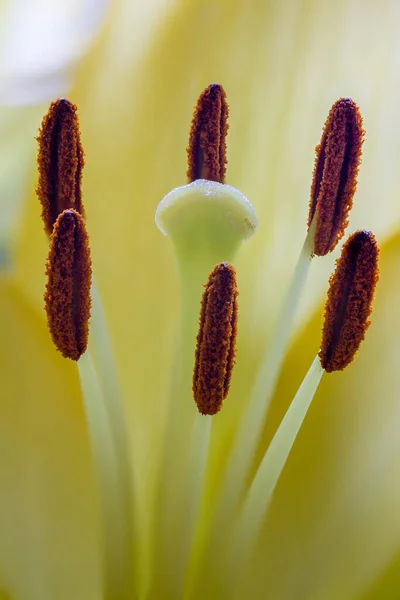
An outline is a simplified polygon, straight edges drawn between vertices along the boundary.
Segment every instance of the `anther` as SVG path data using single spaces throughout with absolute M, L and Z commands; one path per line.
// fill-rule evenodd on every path
M 193 393 L 199 412 L 206 415 L 216 414 L 221 408 L 222 404 L 228 393 L 235 356 L 235 345 L 237 329 L 237 296 L 236 273 L 234 267 L 226 262 L 216 265 L 210 275 L 202 298 L 193 379 Z
M 188 159 L 188 168 L 187 175 L 189 183 L 197 179 L 205 179 L 224 183 L 226 168 L 226 138 L 228 127 L 227 121 L 229 110 L 224 89 L 221 85 L 211 84 L 200 96 L 196 105 L 192 121 L 187 151 Z
M 319 354 L 322 367 L 328 372 L 344 369 L 353 359 L 361 343 L 370 324 L 369 317 L 371 313 L 371 306 L 379 274 L 378 267 L 378 257 L 379 251 L 377 243 L 373 234 L 367 231 L 356 231 L 346 242 L 343 247 L 341 256 L 336 263 L 336 268 L 330 280 L 330 286 L 325 307 L 325 313 L 321 349 Z
M 75 210 L 70 209 L 61 213 L 56 220 L 50 240 L 50 249 L 46 267 L 47 283 L 44 297 L 47 316 L 48 325 L 54 344 L 64 357 L 77 361 L 86 350 L 88 341 L 88 324 L 90 315 L 91 299 L 90 293 L 91 283 L 91 262 L 88 235 L 83 217 Z
M 46 232 L 50 234 L 58 215 L 71 207 L 83 215 L 81 188 L 82 171 L 84 164 L 84 154 L 80 139 L 80 133 L 76 106 L 66 99 L 62 98 L 51 103 L 48 111 L 43 119 L 38 138 L 38 168 L 39 174 L 37 191 L 42 207 L 42 218 L 44 222 Z
M 338 242 L 344 236 L 344 231 L 348 224 L 348 214 L 351 208 L 357 183 L 357 178 L 361 157 L 364 134 L 361 115 L 358 106 L 349 98 L 343 98 L 335 102 L 330 111 L 325 123 L 320 144 L 316 148 L 316 155 L 311 192 L 308 222 L 309 228 L 312 220 L 316 219 L 314 246 L 314 254 L 322 256 L 332 251 Z

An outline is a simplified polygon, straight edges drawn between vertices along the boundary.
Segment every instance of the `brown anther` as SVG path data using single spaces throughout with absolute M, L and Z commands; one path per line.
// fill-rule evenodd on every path
M 351 208 L 357 183 L 357 177 L 361 158 L 364 133 L 361 114 L 357 105 L 349 98 L 340 98 L 332 107 L 325 123 L 320 144 L 316 148 L 316 156 L 311 189 L 308 223 L 309 228 L 312 220 L 316 219 L 315 227 L 314 250 L 315 255 L 322 256 L 332 251 L 343 236 L 348 223 L 348 214 Z
M 216 265 L 210 275 L 202 298 L 193 377 L 193 388 L 194 398 L 200 413 L 206 415 L 216 414 L 221 408 L 222 404 L 228 393 L 234 363 L 238 313 L 237 308 L 237 296 L 236 273 L 234 267 L 226 262 Z
M 63 356 L 76 361 L 86 351 L 88 340 L 88 324 L 90 315 L 91 301 L 90 291 L 92 271 L 88 235 L 83 217 L 76 210 L 70 209 L 61 213 L 56 220 L 50 240 L 50 249 L 46 267 L 47 283 L 44 297 L 48 324 L 53 342 Z
M 226 171 L 226 137 L 228 129 L 228 117 L 229 109 L 226 99 L 226 95 L 222 85 L 212 84 L 202 92 L 198 100 L 195 108 L 190 131 L 189 144 L 187 149 L 188 161 L 187 177 L 189 182 L 199 179 L 204 179 L 224 183 Z
M 48 111 L 43 119 L 38 138 L 38 178 L 37 193 L 42 206 L 42 218 L 44 222 L 46 232 L 50 235 L 58 215 L 67 209 L 72 208 L 84 215 L 81 190 L 82 171 L 84 164 L 84 154 L 80 139 L 80 133 L 76 106 L 66 99 L 62 98 L 51 103 Z
M 346 242 L 343 247 L 341 256 L 336 262 L 336 269 L 330 279 L 330 286 L 327 297 L 321 347 L 319 354 L 322 367 L 328 372 L 344 369 L 353 359 L 361 343 L 370 324 L 369 318 L 376 285 L 379 277 L 378 262 L 379 249 L 374 235 L 367 231 L 356 231 Z

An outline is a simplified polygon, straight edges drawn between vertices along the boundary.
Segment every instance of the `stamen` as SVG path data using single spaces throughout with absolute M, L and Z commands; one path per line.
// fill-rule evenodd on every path
M 234 267 L 227 263 L 222 263 L 215 266 L 206 285 L 201 304 L 200 323 L 195 356 L 195 364 L 193 378 L 193 388 L 194 396 L 199 412 L 205 415 L 214 415 L 221 409 L 223 401 L 228 393 L 235 355 L 235 344 L 237 329 L 237 298 L 236 273 Z
M 330 279 L 330 284 L 326 304 L 321 349 L 319 354 L 322 367 L 328 372 L 344 369 L 353 359 L 361 343 L 370 324 L 369 317 L 371 313 L 371 306 L 379 274 L 378 265 L 378 258 L 379 250 L 374 235 L 367 231 L 358 231 L 349 238 L 343 247 L 341 257 L 337 260 L 336 269 Z
M 80 139 L 80 133 L 76 106 L 66 99 L 62 98 L 50 104 L 49 110 L 43 119 L 38 138 L 38 168 L 39 174 L 38 185 L 36 190 L 42 206 L 42 218 L 44 222 L 46 232 L 50 235 L 58 215 L 67 209 L 72 208 L 84 215 L 81 190 L 82 171 L 84 164 L 84 154 Z
M 229 110 L 224 89 L 221 85 L 211 84 L 200 96 L 196 105 L 191 126 L 189 141 L 189 145 L 187 149 L 188 159 L 188 168 L 187 175 L 189 183 L 197 179 L 205 179 L 224 183 L 226 171 L 226 137 L 228 129 L 227 121 Z
M 314 254 L 322 256 L 332 251 L 343 236 L 348 223 L 348 214 L 351 208 L 357 183 L 357 178 L 361 157 L 364 132 L 362 125 L 362 117 L 358 107 L 350 98 L 340 98 L 332 107 L 325 123 L 320 144 L 316 148 L 316 157 L 312 183 L 308 223 L 309 228 L 312 220 L 316 218 L 316 229 L 314 241 Z
M 48 279 L 44 298 L 49 330 L 54 343 L 64 357 L 77 361 L 86 350 L 88 341 L 88 323 L 90 315 L 91 301 L 90 291 L 92 274 L 90 252 L 87 233 L 83 217 L 77 211 L 70 209 L 60 214 L 55 223 L 50 240 L 50 249 L 46 269 Z

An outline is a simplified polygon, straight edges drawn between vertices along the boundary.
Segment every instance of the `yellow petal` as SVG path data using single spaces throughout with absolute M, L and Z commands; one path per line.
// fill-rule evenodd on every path
M 400 553 L 398 552 L 395 557 L 385 567 L 380 575 L 366 593 L 361 596 L 359 600 L 397 600 L 399 596 L 400 582 Z
M 2 279 L 0 283 L 0 306 L 2 341 L 0 352 L 2 380 L 1 389 L 0 450 L 0 478 L 2 491 L 0 497 L 0 579 L 2 586 L 13 597 L 28 600 L 96 600 L 99 596 L 98 516 L 86 429 L 77 382 L 75 365 L 62 359 L 50 342 L 43 316 L 35 311 L 12 282 Z

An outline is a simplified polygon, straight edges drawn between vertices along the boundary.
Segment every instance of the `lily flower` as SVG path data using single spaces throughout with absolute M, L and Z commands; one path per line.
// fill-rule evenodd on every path
M 2 416 L 0 583 L 5 598 L 28 600 L 123 598 L 224 598 L 365 600 L 398 598 L 400 537 L 397 415 L 399 386 L 397 337 L 399 244 L 398 231 L 399 204 L 395 201 L 398 154 L 395 72 L 397 4 L 390 3 L 385 13 L 369 5 L 360 21 L 356 2 L 291 6 L 233 3 L 228 12 L 223 2 L 135 6 L 124 0 L 113 5 L 100 37 L 79 64 L 72 86 L 64 83 L 48 101 L 66 92 L 78 106 L 85 160 L 83 197 L 94 277 L 88 351 L 76 363 L 58 353 L 47 329 L 43 300 L 46 256 L 61 238 L 44 234 L 32 172 L 29 198 L 23 199 L 20 187 L 9 184 L 10 196 L 21 199 L 2 239 L 4 260 L 0 280 Z M 350 95 L 361 107 L 367 132 L 357 191 L 344 246 L 350 265 L 359 230 L 373 230 L 380 247 L 380 276 L 370 328 L 355 360 L 342 372 L 324 373 L 315 359 L 321 340 L 321 313 L 334 261 L 340 256 L 340 243 L 330 256 L 312 258 L 308 279 L 298 276 L 303 295 L 290 294 L 290 281 L 307 232 L 307 207 L 315 144 L 332 101 Z M 194 171 L 185 182 L 185 150 L 193 102 L 210 81 L 222 81 L 230 104 L 226 182 L 203 168 L 207 161 L 192 152 Z M 233 365 L 237 278 L 239 292 L 236 354 L 230 384 L 208 394 L 210 355 L 201 344 L 210 335 L 212 289 L 227 274 L 231 291 L 224 304 L 229 314 L 222 345 L 229 348 L 221 371 L 227 373 Z M 215 240 L 219 252 L 210 251 L 196 228 L 207 214 L 191 212 L 199 198 L 218 193 L 224 189 Z M 254 423 L 247 415 L 267 355 L 275 375 L 259 388 L 265 410 Z M 35 164 L 32 130 L 39 127 L 37 98 L 30 107 L 18 109 L 29 120 L 26 165 Z M 227 212 L 246 226 L 227 249 L 223 217 Z M 287 297 L 292 308 L 283 344 L 276 346 L 277 326 Z M 330 370 L 333 347 L 327 319 L 322 352 L 323 369 Z M 196 410 L 226 393 L 218 415 L 197 416 Z M 178 223 L 191 221 L 186 239 L 175 232 L 174 208 L 179 207 Z M 79 209 L 63 222 L 69 235 L 81 222 Z M 111 405 L 101 404 L 107 382 L 115 382 Z M 229 484 L 242 469 L 244 474 L 231 497 Z M 375 30 L 386 31 L 380 45 L 370 44 Z M 236 449 L 252 447 L 242 467 Z M 195 363 L 195 402 L 190 392 Z M 236 445 L 240 431 L 249 445 Z M 336 290 L 328 298 L 351 297 Z M 255 229 L 257 212 L 258 228 L 253 238 L 241 243 Z M 308 242 L 315 240 L 311 217 Z M 95 438 L 103 424 L 107 433 Z M 184 334 L 177 346 L 178 329 Z

